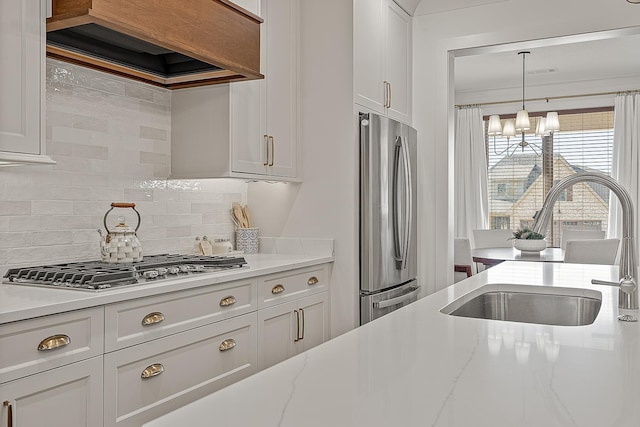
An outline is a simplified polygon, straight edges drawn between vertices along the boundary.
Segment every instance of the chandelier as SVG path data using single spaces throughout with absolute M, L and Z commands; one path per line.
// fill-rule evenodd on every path
M 536 143 L 527 141 L 525 137 L 525 132 L 531 129 L 531 124 L 528 112 L 525 107 L 525 58 L 529 51 L 522 51 L 517 53 L 522 56 L 522 109 L 517 112 L 515 119 L 506 119 L 503 128 L 499 114 L 489 116 L 488 132 L 488 136 L 493 136 L 493 146 L 495 155 L 501 155 L 505 153 L 509 157 L 513 156 L 519 147 L 523 153 L 528 146 L 537 156 L 542 156 L 542 149 L 540 145 Z M 557 112 L 548 112 L 546 117 L 541 117 L 537 120 L 535 135 L 542 137 L 550 135 L 559 130 L 559 120 Z M 496 135 L 501 135 L 507 138 L 507 147 L 499 152 L 496 150 L 495 139 Z M 509 140 L 520 132 L 520 139 L 512 143 Z

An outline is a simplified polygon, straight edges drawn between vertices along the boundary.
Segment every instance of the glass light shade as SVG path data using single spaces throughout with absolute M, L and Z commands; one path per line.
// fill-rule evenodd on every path
M 488 130 L 488 135 L 494 136 L 495 135 L 501 135 L 502 133 L 502 128 L 501 124 L 500 117 L 499 115 L 492 115 L 489 117 Z
M 530 129 L 530 123 L 529 116 L 527 110 L 522 110 L 518 111 L 517 114 L 515 124 L 515 129 L 519 132 L 525 131 Z
M 546 117 L 545 128 L 547 132 L 552 133 L 560 130 L 558 113 L 556 112 L 548 112 Z
M 502 135 L 508 138 L 510 137 L 514 137 L 516 134 L 515 123 L 513 119 L 509 119 L 505 121 L 502 133 Z
M 542 136 L 548 135 L 548 132 L 546 132 L 545 124 L 547 119 L 543 118 L 539 118 L 537 123 L 535 135 Z

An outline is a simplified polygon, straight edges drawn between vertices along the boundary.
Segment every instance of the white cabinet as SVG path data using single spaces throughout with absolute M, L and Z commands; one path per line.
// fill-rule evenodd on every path
M 258 311 L 258 369 L 262 370 L 322 343 L 329 338 L 329 316 L 328 295 L 327 291 L 264 309 Z
M 326 264 L 262 276 L 258 278 L 258 304 L 260 309 L 258 313 L 258 369 L 262 370 L 277 363 L 326 341 L 329 337 L 329 311 L 328 282 L 330 274 L 330 266 Z
M 44 127 L 45 25 L 46 2 L 38 0 L 15 0 L 0 2 L 0 81 L 0 146 L 0 164 L 25 163 L 56 163 L 44 155 Z
M 257 345 L 256 312 L 243 315 L 110 353 L 104 355 L 105 395 L 105 426 L 138 426 L 256 372 Z
M 6 426 L 31 427 L 54 426 L 77 427 L 98 427 L 103 425 L 102 412 L 103 397 L 102 368 L 102 356 L 74 363 L 0 385 L 0 402 L 2 402 L 0 421 L 0 425 Z
M 406 123 L 411 123 L 411 98 L 412 86 L 411 82 L 412 54 L 412 29 L 410 16 L 392 0 L 354 0 L 354 96 L 355 102 L 374 111 Z
M 261 69 L 266 78 L 262 80 L 240 82 L 214 87 L 193 88 L 173 91 L 172 96 L 172 178 L 232 177 L 277 180 L 298 180 L 297 153 L 298 137 L 298 46 L 299 0 L 247 0 L 237 3 L 250 11 L 256 10 L 265 21 L 261 26 Z

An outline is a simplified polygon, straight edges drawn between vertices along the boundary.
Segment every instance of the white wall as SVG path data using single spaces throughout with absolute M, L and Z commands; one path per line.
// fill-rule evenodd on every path
M 640 21 L 640 5 L 632 5 L 623 0 L 543 0 L 533 3 L 513 0 L 435 14 L 424 14 L 430 0 L 423 0 L 417 9 L 414 21 L 414 124 L 418 131 L 422 186 L 419 191 L 423 201 L 419 214 L 425 226 L 420 229 L 420 240 L 423 244 L 420 259 L 419 274 L 427 287 L 442 288 L 452 281 L 453 206 L 451 197 L 454 177 L 452 168 L 453 124 L 453 51 L 482 47 L 499 50 L 501 44 L 519 43 L 508 50 L 547 45 L 551 43 L 575 41 L 589 39 L 589 33 L 614 30 L 638 25 Z M 597 51 L 593 59 L 597 62 Z
M 46 92 L 46 116 L 47 152 L 58 164 L 51 166 L 21 166 L 0 169 L 0 273 L 10 266 L 46 264 L 58 262 L 99 259 L 99 236 L 95 229 L 103 227 L 103 217 L 112 202 L 134 202 L 142 217 L 142 224 L 138 233 L 146 254 L 191 250 L 195 235 L 232 238 L 234 229 L 228 211 L 233 201 L 246 203 L 247 184 L 239 180 L 207 180 L 169 181 L 171 144 L 170 91 L 62 62 L 47 59 Z M 130 209 L 116 209 L 108 217 L 112 226 L 119 214 L 126 214 L 129 226 L 135 226 L 135 217 Z
M 353 111 L 352 1 L 339 0 L 301 1 L 300 91 L 301 99 L 301 149 L 300 168 L 304 180 L 302 184 L 282 184 L 250 183 L 248 196 L 255 216 L 279 207 L 280 217 L 272 217 L 263 223 L 266 231 L 282 232 L 276 236 L 315 237 L 335 238 L 335 259 L 331 287 L 331 336 L 336 336 L 358 325 L 358 256 L 357 230 L 358 182 L 357 147 L 355 135 L 356 118 Z

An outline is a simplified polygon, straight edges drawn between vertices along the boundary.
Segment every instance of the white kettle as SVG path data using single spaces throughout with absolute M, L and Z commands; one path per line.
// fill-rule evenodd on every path
M 100 243 L 101 253 L 101 261 L 108 263 L 129 263 L 143 260 L 143 256 L 142 245 L 136 234 L 141 222 L 140 214 L 135 208 L 135 203 L 111 203 L 111 208 L 105 213 L 104 220 L 104 224 L 107 235 L 103 236 L 101 230 L 98 230 L 102 238 Z M 106 220 L 108 214 L 115 208 L 131 208 L 136 212 L 138 219 L 138 223 L 135 229 L 132 229 L 126 225 L 124 217 L 118 217 L 119 223 L 111 230 L 108 229 Z

